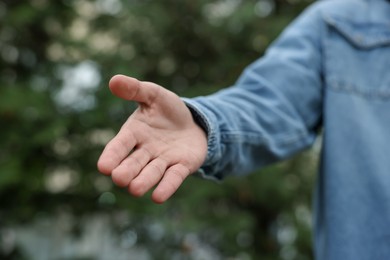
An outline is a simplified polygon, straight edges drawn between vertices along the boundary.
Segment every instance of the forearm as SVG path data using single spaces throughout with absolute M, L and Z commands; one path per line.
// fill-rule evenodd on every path
M 310 145 L 314 141 L 316 133 L 307 129 L 297 115 L 276 104 L 270 105 L 268 100 L 263 102 L 255 99 L 262 96 L 239 91 L 241 97 L 237 97 L 237 89 L 231 88 L 212 96 L 198 98 L 191 100 L 185 100 L 187 104 L 197 115 L 199 120 L 203 120 L 208 139 L 208 154 L 202 169 L 207 175 L 220 179 L 229 174 L 244 174 L 286 158 Z
M 322 64 L 321 49 L 322 19 L 318 10 L 314 7 L 305 13 L 283 33 L 279 40 L 269 49 L 266 55 L 247 68 L 234 86 L 209 96 L 184 100 L 191 109 L 208 133 L 208 155 L 205 163 L 202 168 L 207 174 L 221 179 L 225 174 L 242 174 L 286 158 L 299 151 L 311 145 L 315 139 L 321 119 L 322 103 L 322 84 L 321 73 Z

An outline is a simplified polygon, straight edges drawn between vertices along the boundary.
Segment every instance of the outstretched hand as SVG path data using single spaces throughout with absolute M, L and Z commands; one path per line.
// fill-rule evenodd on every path
M 172 92 L 151 82 L 143 82 L 136 79 L 121 75 L 116 75 L 110 81 L 109 86 L 112 93 L 123 99 L 138 102 L 139 106 L 123 125 L 117 135 L 107 144 L 98 161 L 98 170 L 104 174 L 111 175 L 113 182 L 120 187 L 127 187 L 129 192 L 135 196 L 142 196 L 149 190 L 156 186 L 151 198 L 157 203 L 162 203 L 175 193 L 186 177 L 198 169 L 204 161 L 207 153 L 207 138 L 205 132 L 195 123 L 189 110 L 180 98 Z

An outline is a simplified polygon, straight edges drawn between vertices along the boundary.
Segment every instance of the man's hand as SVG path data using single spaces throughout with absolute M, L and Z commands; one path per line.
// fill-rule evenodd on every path
M 107 144 L 98 161 L 98 170 L 104 174 L 111 175 L 113 182 L 121 187 L 127 187 L 130 193 L 136 196 L 141 196 L 157 184 L 151 198 L 157 203 L 163 203 L 178 189 L 186 177 L 198 169 L 204 161 L 207 153 L 207 138 L 205 132 L 195 123 L 189 110 L 180 98 L 175 94 L 153 83 L 140 81 L 136 79 L 117 74 L 110 81 L 109 86 L 112 93 L 121 98 L 138 102 L 139 107 L 125 122 L 116 136 Z

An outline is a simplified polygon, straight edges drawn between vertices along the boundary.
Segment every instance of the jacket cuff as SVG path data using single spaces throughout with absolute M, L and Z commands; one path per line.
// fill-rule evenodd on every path
M 220 142 L 220 138 L 218 134 L 218 127 L 216 123 L 217 121 L 214 114 L 206 107 L 201 104 L 201 102 L 195 99 L 181 98 L 191 112 L 194 120 L 207 134 L 207 139 L 208 149 L 206 158 L 204 163 L 201 167 L 195 174 L 196 175 L 206 179 L 213 180 L 219 180 L 222 178 L 220 176 L 216 176 L 215 172 L 213 170 L 213 166 L 220 160 L 221 156 L 220 148 L 218 149 Z

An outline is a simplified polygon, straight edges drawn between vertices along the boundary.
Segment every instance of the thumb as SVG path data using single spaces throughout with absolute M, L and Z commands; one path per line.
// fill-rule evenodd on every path
M 122 75 L 116 75 L 111 78 L 109 83 L 109 87 L 112 93 L 117 96 L 123 99 L 128 100 L 134 101 L 148 105 L 152 103 L 158 95 L 160 91 L 161 87 L 153 83 L 140 81 L 134 78 Z

